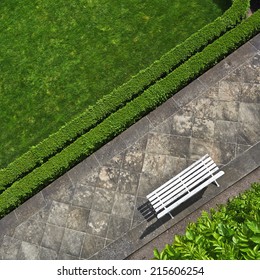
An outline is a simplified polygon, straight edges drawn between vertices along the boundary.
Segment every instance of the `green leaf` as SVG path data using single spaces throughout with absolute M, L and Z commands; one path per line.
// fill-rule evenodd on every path
M 186 236 L 188 240 L 192 241 L 194 239 L 194 235 L 192 231 L 187 230 L 186 232 Z
M 254 243 L 259 244 L 260 244 L 260 235 L 255 235 L 249 239 L 252 240 Z
M 250 230 L 254 232 L 256 235 L 256 233 L 260 233 L 260 225 L 259 225 L 254 221 L 247 221 L 246 224 Z
M 155 259 L 160 260 L 160 254 L 157 248 L 156 247 L 153 251 Z

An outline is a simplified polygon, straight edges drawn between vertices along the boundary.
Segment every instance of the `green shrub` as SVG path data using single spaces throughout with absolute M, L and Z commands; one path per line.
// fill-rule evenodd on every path
M 169 244 L 160 252 L 154 248 L 154 258 L 159 260 L 188 259 L 201 259 L 206 260 L 210 259 L 221 260 L 227 260 L 260 259 L 260 202 L 259 198 L 260 194 L 260 183 L 255 183 L 250 190 L 229 201 L 226 206 L 223 205 L 219 207 L 218 211 L 211 209 L 211 213 L 203 212 L 201 216 L 196 223 L 192 223 L 188 225 L 185 235 L 181 236 L 177 235 L 174 237 L 174 241 L 170 246 Z
M 21 178 L 45 162 L 51 157 L 58 153 L 82 135 L 86 133 L 101 122 L 108 116 L 124 106 L 131 100 L 139 96 L 148 88 L 162 79 L 197 52 L 202 50 L 205 46 L 212 42 L 227 31 L 237 25 L 245 16 L 249 6 L 249 0 L 234 0 L 230 9 L 226 11 L 223 15 L 194 34 L 184 42 L 162 56 L 160 60 L 156 61 L 146 69 L 141 71 L 129 81 L 113 91 L 113 92 L 99 100 L 95 105 L 90 107 L 83 113 L 62 127 L 55 133 L 51 135 L 37 145 L 32 147 L 29 151 L 9 164 L 6 168 L 0 170 L 0 193 L 2 192 L 13 183 Z
M 56 178 L 81 160 L 89 155 L 121 132 L 164 101 L 191 80 L 195 78 L 200 74 L 257 33 L 260 31 L 260 10 L 237 27 L 227 33 L 207 47 L 200 53 L 196 54 L 166 77 L 144 91 L 142 95 L 129 102 L 125 106 L 109 116 L 105 120 L 85 134 L 80 137 L 74 142 L 43 164 L 18 181 L 13 184 L 0 195 L 0 217 L 2 217 L 41 189 Z

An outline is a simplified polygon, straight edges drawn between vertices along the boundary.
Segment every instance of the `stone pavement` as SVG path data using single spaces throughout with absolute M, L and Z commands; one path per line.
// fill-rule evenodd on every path
M 138 209 L 146 205 L 146 195 L 206 153 L 210 155 L 218 165 L 224 169 L 226 173 L 221 181 L 221 187 L 239 179 L 259 166 L 260 114 L 260 35 L 258 35 L 175 95 L 162 105 L 82 162 L 76 166 L 4 218 L 0 220 L 0 259 L 121 259 L 126 257 L 136 249 L 166 230 L 190 211 L 194 211 L 197 206 L 205 197 L 190 205 L 183 211 L 177 214 L 173 222 L 167 218 L 158 221 L 152 217 L 147 221 Z M 210 186 L 206 191 L 207 197 L 214 197 L 216 188 Z

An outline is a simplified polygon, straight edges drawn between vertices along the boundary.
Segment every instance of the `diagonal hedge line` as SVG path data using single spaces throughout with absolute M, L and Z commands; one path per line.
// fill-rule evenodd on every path
M 83 113 L 66 124 L 53 134 L 35 146 L 31 147 L 29 151 L 16 159 L 5 168 L 0 170 L 0 194 L 13 183 L 29 173 L 34 169 L 40 166 L 50 158 L 69 145 L 79 137 L 84 134 L 104 120 L 108 116 L 124 106 L 130 101 L 139 96 L 148 88 L 162 79 L 197 52 L 200 51 L 207 45 L 238 24 L 244 18 L 249 7 L 249 0 L 234 0 L 232 5 L 223 15 L 194 34 L 181 44 L 177 46 L 161 57 L 161 59 L 156 61 L 149 67 L 141 71 L 126 83 L 119 87 L 109 94 L 105 96 L 94 105 L 90 107 Z
M 134 123 L 148 112 L 155 108 L 175 93 L 190 81 L 197 77 L 244 43 L 260 31 L 260 10 L 235 28 L 228 32 L 208 46 L 201 52 L 193 56 L 187 61 L 176 69 L 166 77 L 143 92 L 143 94 L 131 101 L 125 106 L 109 116 L 105 120 L 85 134 L 80 137 L 73 143 L 54 156 L 20 180 L 16 182 L 0 195 L 0 218 L 14 209 L 27 199 L 39 191 L 50 182 L 55 179 L 81 160 L 96 150 L 115 136 Z

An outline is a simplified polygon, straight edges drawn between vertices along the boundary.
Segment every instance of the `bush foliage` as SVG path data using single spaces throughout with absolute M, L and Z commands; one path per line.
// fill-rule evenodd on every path
M 29 151 L 11 163 L 5 168 L 0 171 L 0 193 L 16 181 L 25 176 L 33 170 L 41 165 L 53 156 L 72 143 L 78 138 L 87 133 L 110 115 L 122 108 L 131 101 L 140 96 L 140 106 L 144 112 L 148 112 L 149 108 L 153 108 L 168 97 L 170 92 L 174 91 L 184 85 L 192 78 L 189 73 L 188 78 L 184 78 L 183 70 L 173 71 L 186 61 L 196 53 L 200 51 L 215 40 L 238 24 L 245 16 L 249 6 L 249 0 L 234 0 L 232 5 L 223 15 L 194 34 L 181 44 L 171 50 L 147 68 L 141 71 L 129 81 L 102 98 L 95 105 L 90 107 L 83 113 L 62 127 L 55 133 L 51 135 L 37 145 L 32 147 Z M 146 90 L 153 85 L 158 86 L 151 88 L 151 93 L 158 89 L 160 90 L 165 88 L 163 97 L 158 98 L 156 96 L 154 102 L 149 103 L 149 106 L 145 105 L 147 101 L 145 99 L 147 94 Z M 163 81 L 168 74 L 174 72 L 175 78 L 169 77 L 167 81 Z M 169 89 L 173 82 L 176 88 Z M 140 111 L 137 115 L 143 115 Z M 174 82 L 174 78 L 179 82 Z M 163 83 L 156 84 L 158 81 Z
M 172 244 L 168 244 L 160 253 L 156 248 L 154 251 L 154 258 L 160 260 L 213 260 L 251 260 L 260 259 L 260 183 L 254 183 L 251 189 L 228 202 L 226 206 L 222 205 L 216 212 L 213 208 L 209 214 L 204 211 L 196 223 L 192 223 L 188 225 L 185 235 L 180 236 L 176 235 Z

